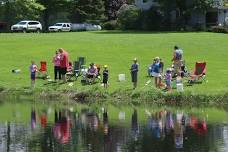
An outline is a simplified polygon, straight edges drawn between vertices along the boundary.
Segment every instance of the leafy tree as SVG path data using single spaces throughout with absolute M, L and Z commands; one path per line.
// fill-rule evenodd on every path
M 44 8 L 43 6 L 38 3 L 34 0 L 13 0 L 15 1 L 9 0 L 1 0 L 0 2 L 1 6 L 3 9 L 3 20 L 10 23 L 8 24 L 10 24 L 14 23 L 20 20 L 29 19 L 39 19 L 40 17 L 41 12 Z
M 117 17 L 117 13 L 120 8 L 122 5 L 127 3 L 127 0 L 104 0 L 105 8 L 105 13 L 108 18 L 108 20 L 115 20 Z
M 60 12 L 66 12 L 69 6 L 70 5 L 69 0 L 36 0 L 41 4 L 45 7 L 45 8 L 42 15 L 44 23 L 44 27 L 47 29 L 50 24 L 50 16 L 54 14 L 56 14 Z
M 102 0 L 72 0 L 71 5 L 71 9 L 70 13 L 72 14 L 71 16 L 71 20 L 75 22 L 82 22 L 95 23 L 99 23 L 99 22 L 104 20 L 105 19 L 104 12 L 105 10 L 104 5 L 104 1 Z

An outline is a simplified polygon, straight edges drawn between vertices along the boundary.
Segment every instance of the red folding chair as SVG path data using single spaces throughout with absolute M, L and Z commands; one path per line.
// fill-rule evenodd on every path
M 196 62 L 194 72 L 191 76 L 190 74 L 190 82 L 196 82 L 201 80 L 204 81 L 206 76 L 206 62 Z
M 40 68 L 38 73 L 40 78 L 46 78 L 47 74 L 47 62 L 45 61 L 41 61 L 40 64 Z

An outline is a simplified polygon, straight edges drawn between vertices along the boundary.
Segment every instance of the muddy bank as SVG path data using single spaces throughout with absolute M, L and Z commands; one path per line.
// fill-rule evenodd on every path
M 87 103 L 96 102 L 107 102 L 137 104 L 147 103 L 148 104 L 170 105 L 181 106 L 185 105 L 196 106 L 205 106 L 218 105 L 224 106 L 228 105 L 228 91 L 220 94 L 198 94 L 190 92 L 185 92 L 181 93 L 175 92 L 169 93 L 165 92 L 155 89 L 146 89 L 131 91 L 133 90 L 117 90 L 111 93 L 97 87 L 86 90 L 42 90 L 36 89 L 38 90 L 22 89 L 6 89 L 0 88 L 0 96 L 2 100 L 8 98 L 20 99 L 21 98 L 30 98 L 39 100 L 63 102 Z

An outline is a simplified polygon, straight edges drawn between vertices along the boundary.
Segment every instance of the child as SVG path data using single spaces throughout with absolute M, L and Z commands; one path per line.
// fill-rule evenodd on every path
M 160 85 L 161 81 L 160 83 L 161 78 L 161 74 L 160 71 L 161 73 L 160 69 L 161 71 L 160 66 L 160 58 L 158 57 L 155 58 L 154 68 L 152 74 L 152 75 L 155 79 L 155 84 L 156 88 L 160 88 L 161 84 Z
M 67 73 L 69 74 L 73 74 L 73 66 L 72 62 L 69 62 L 69 66 L 67 68 Z
M 169 91 L 171 91 L 171 85 L 172 73 L 171 68 L 168 68 L 166 71 L 165 78 L 166 86 L 165 90 L 166 89 Z
M 37 69 L 37 67 L 34 61 L 31 61 L 31 64 L 29 70 L 30 68 L 30 72 L 31 84 L 31 88 L 34 88 L 35 86 L 35 81 Z
M 137 81 L 138 69 L 138 65 L 139 67 L 137 60 L 137 58 L 134 58 L 133 62 L 134 62 L 132 65 L 130 70 L 131 72 L 132 81 L 133 85 L 133 89 L 136 89 L 137 85 Z
M 109 72 L 107 68 L 109 67 L 106 65 L 104 65 L 103 78 L 104 89 L 105 88 L 109 87 L 108 86 L 108 83 L 107 85 L 108 81 Z

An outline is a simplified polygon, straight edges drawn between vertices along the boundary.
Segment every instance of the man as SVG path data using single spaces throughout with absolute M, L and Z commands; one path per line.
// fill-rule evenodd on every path
M 59 49 L 60 57 L 60 70 L 62 77 L 63 82 L 67 83 L 65 82 L 67 82 L 66 77 L 67 70 L 69 62 L 68 52 L 67 52 L 61 48 Z
M 136 57 L 133 61 L 134 63 L 132 65 L 130 70 L 131 72 L 132 81 L 133 85 L 133 89 L 136 89 L 137 85 L 137 81 L 138 67 L 137 59 Z
M 176 75 L 180 75 L 181 65 L 182 58 L 183 54 L 183 52 L 178 46 L 174 46 L 173 59 L 172 58 L 174 69 L 174 77 Z

